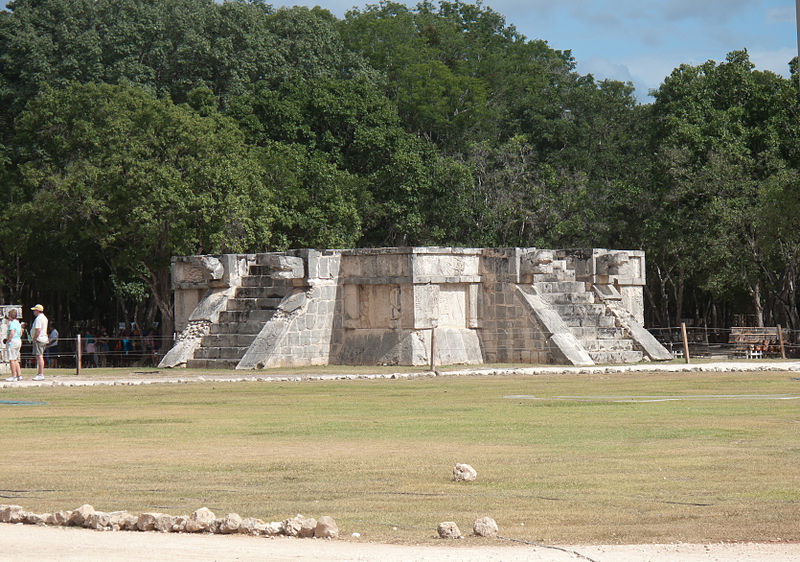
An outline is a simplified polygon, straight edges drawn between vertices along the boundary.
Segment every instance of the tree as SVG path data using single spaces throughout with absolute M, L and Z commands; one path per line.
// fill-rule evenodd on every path
M 774 299 L 775 279 L 773 254 L 775 246 L 765 235 L 763 219 L 777 195 L 772 192 L 789 177 L 783 173 L 794 150 L 786 140 L 787 112 L 796 107 L 796 97 L 788 94 L 786 81 L 770 72 L 756 72 L 745 51 L 732 51 L 720 65 L 711 60 L 699 66 L 683 65 L 674 71 L 655 93 L 656 101 L 653 106 L 654 148 L 657 154 L 656 179 L 664 204 L 651 223 L 652 258 L 680 264 L 675 316 L 681 316 L 683 287 L 691 279 L 704 290 L 720 298 L 729 297 L 738 290 L 745 290 L 750 298 L 756 323 L 763 326 L 766 301 Z
M 21 152 L 20 168 L 22 191 L 17 205 L 29 220 L 36 220 L 39 233 L 93 247 L 101 254 L 111 273 L 121 280 L 138 278 L 147 284 L 162 314 L 164 335 L 172 333 L 169 272 L 170 258 L 175 255 L 242 251 L 269 248 L 274 210 L 272 194 L 264 187 L 263 171 L 244 143 L 243 135 L 231 121 L 217 114 L 202 117 L 186 106 L 177 106 L 166 100 L 157 100 L 137 88 L 122 86 L 73 84 L 63 89 L 48 89 L 32 101 L 19 120 L 17 136 Z

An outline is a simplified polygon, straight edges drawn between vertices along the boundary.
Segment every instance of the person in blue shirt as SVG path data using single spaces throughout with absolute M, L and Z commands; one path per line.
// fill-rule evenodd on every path
M 20 351 L 22 342 L 21 337 L 22 328 L 20 323 L 17 319 L 17 313 L 16 309 L 10 309 L 6 315 L 9 321 L 7 341 L 8 356 L 11 373 L 11 376 L 5 381 L 22 381 L 20 365 Z

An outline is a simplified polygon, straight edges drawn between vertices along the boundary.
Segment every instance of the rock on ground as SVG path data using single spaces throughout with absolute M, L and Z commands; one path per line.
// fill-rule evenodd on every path
M 322 516 L 317 521 L 315 529 L 315 537 L 320 538 L 334 538 L 338 537 L 339 531 L 338 527 L 334 519 L 329 516 Z
M 456 523 L 454 522 L 442 522 L 438 525 L 437 530 L 440 538 L 447 539 L 456 539 L 461 537 L 461 533 Z
M 495 537 L 498 532 L 498 526 L 493 518 L 485 516 L 475 520 L 473 527 L 473 531 L 475 535 L 483 537 Z
M 203 507 L 193 512 L 186 521 L 185 528 L 185 532 L 202 532 L 212 530 L 213 528 L 216 517 L 208 508 Z
M 475 481 L 477 476 L 476 470 L 470 465 L 461 463 L 457 463 L 453 469 L 453 477 L 455 481 Z

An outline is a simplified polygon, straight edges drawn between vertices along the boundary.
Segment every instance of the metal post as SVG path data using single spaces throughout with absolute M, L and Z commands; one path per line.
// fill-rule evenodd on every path
M 76 364 L 76 373 L 79 377 L 81 374 L 82 352 L 81 337 L 80 334 L 77 335 Z
M 681 329 L 683 342 L 683 346 L 685 362 L 688 364 L 690 363 L 689 351 L 687 333 L 686 327 L 685 323 L 681 323 Z

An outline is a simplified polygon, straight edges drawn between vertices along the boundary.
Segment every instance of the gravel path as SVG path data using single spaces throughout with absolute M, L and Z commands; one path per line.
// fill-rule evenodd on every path
M 101 532 L 84 529 L 5 524 L 0 524 L 0 560 L 29 561 L 80 561 L 89 560 L 151 562 L 156 560 L 185 561 L 236 561 L 253 560 L 286 561 L 453 561 L 520 562 L 592 560 L 596 562 L 673 561 L 757 562 L 800 561 L 800 544 L 766 544 L 750 543 L 698 545 L 694 544 L 541 547 L 524 545 L 508 546 L 490 540 L 491 546 L 464 546 L 456 543 L 440 546 L 403 546 L 351 541 L 277 538 L 272 539 L 238 536 L 173 534 L 126 532 Z
M 170 369 L 124 372 L 110 376 L 94 376 L 91 369 L 84 369 L 82 376 L 57 374 L 51 375 L 47 373 L 44 381 L 33 381 L 30 373 L 25 374 L 21 382 L 8 382 L 0 378 L 0 389 L 5 388 L 41 386 L 66 386 L 70 387 L 163 384 L 177 384 L 211 382 L 293 382 L 323 380 L 409 379 L 436 376 L 501 376 L 522 375 L 526 376 L 568 374 L 604 374 L 638 372 L 733 372 L 778 371 L 800 372 L 800 361 L 719 361 L 687 364 L 675 363 L 642 363 L 631 365 L 618 365 L 583 367 L 549 366 L 502 368 L 472 367 L 458 370 L 364 374 L 316 374 L 311 371 L 305 374 L 266 374 L 255 371 L 234 371 L 224 374 L 208 374 L 201 371 Z

